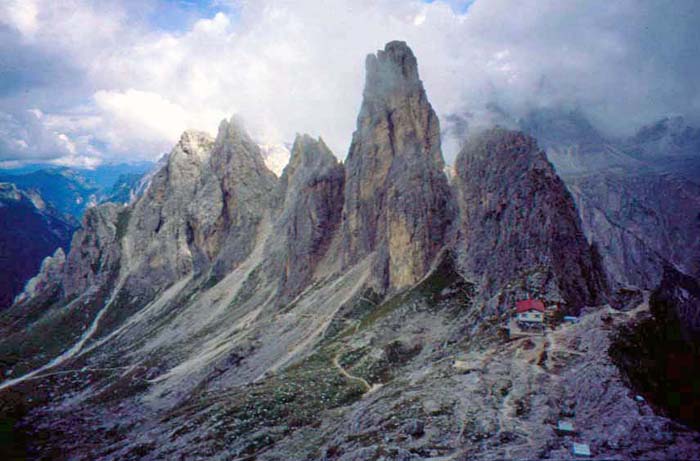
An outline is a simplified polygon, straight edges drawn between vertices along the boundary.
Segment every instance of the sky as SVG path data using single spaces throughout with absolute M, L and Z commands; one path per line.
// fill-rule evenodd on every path
M 493 105 L 518 118 L 534 108 L 570 107 L 579 109 L 609 136 L 623 136 L 666 115 L 683 115 L 696 124 L 700 119 L 700 2 L 695 0 L 433 0 L 1 0 L 0 5 L 0 166 L 42 161 L 75 166 L 93 166 L 100 163 L 156 159 L 173 147 L 184 129 L 198 129 L 215 134 L 220 120 L 239 114 L 258 143 L 274 146 L 291 142 L 297 132 L 321 136 L 341 160 L 346 156 L 361 101 L 365 57 L 393 39 L 405 40 L 417 56 L 421 78 L 446 133 L 455 133 L 454 124 L 486 125 L 493 122 Z M 456 156 L 456 141 L 444 138 L 444 153 L 448 163 Z

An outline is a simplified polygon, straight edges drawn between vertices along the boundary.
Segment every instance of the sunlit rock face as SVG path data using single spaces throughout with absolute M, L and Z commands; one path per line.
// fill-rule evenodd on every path
M 468 142 L 456 160 L 457 177 L 455 181 L 460 212 L 457 248 L 460 264 L 465 272 L 480 282 L 482 294 L 488 296 L 501 296 L 505 301 L 514 296 L 526 297 L 537 295 L 547 299 L 564 301 L 570 310 L 576 312 L 581 306 L 598 304 L 605 296 L 605 279 L 594 251 L 589 247 L 582 231 L 579 217 L 570 194 L 533 138 L 518 132 L 497 128 L 485 132 Z
M 208 276 L 215 280 L 234 268 L 250 254 L 256 242 L 259 227 L 264 220 L 270 221 L 273 204 L 277 202 L 277 178 L 265 165 L 258 145 L 252 141 L 238 120 L 222 121 L 216 140 L 203 132 L 186 131 L 158 171 L 150 177 L 147 189 L 134 203 L 126 207 L 107 203 L 88 210 L 83 221 L 82 229 L 75 234 L 73 242 L 74 247 L 67 257 L 61 282 L 64 295 L 69 298 L 108 280 L 113 282 L 118 279 L 130 296 L 138 296 L 142 303 L 173 282 L 189 274 Z
M 416 58 L 404 42 L 389 42 L 385 49 L 367 57 L 364 97 L 346 164 L 346 188 L 343 218 L 343 257 L 345 264 L 351 264 L 374 251 L 375 255 L 373 282 L 378 291 L 401 288 L 416 282 L 426 273 L 443 243 L 450 217 L 449 192 L 441 150 L 439 121 L 428 100 L 418 74 Z
M 220 189 L 223 204 L 219 214 L 213 221 L 209 215 L 201 227 L 193 226 L 194 242 L 201 241 L 209 259 L 213 259 L 212 275 L 217 278 L 239 265 L 251 252 L 255 244 L 259 227 L 264 220 L 269 218 L 270 211 L 276 201 L 275 191 L 277 178 L 265 165 L 260 148 L 252 139 L 244 128 L 241 121 L 234 117 L 228 122 L 222 122 L 212 152 L 210 163 L 211 173 L 206 179 L 196 198 L 198 204 L 204 204 L 209 196 L 209 191 Z
M 87 210 L 83 218 L 81 229 L 74 234 L 71 245 L 71 250 L 67 257 L 62 277 L 63 295 L 69 299 L 80 295 L 92 288 L 103 285 L 114 278 L 119 269 L 121 257 L 118 235 L 118 216 L 123 207 L 108 203 Z
M 205 206 L 195 206 L 194 200 L 206 170 L 214 140 L 204 133 L 189 131 L 183 134 L 180 140 L 171 152 L 165 165 L 155 174 L 147 191 L 133 206 L 128 222 L 128 235 L 124 243 L 127 252 L 130 256 L 129 269 L 136 274 L 143 277 L 155 286 L 160 286 L 178 278 L 193 270 L 197 252 L 193 251 L 192 224 L 196 217 L 199 221 L 206 220 L 209 214 L 220 214 L 221 204 L 221 193 L 212 192 Z M 198 215 L 192 216 L 193 210 Z
M 198 274 L 210 271 L 213 278 L 219 278 L 226 272 L 234 268 L 249 255 L 255 242 L 258 224 L 269 215 L 273 200 L 276 178 L 266 167 L 257 144 L 253 142 L 239 121 L 235 119 L 221 122 L 216 140 L 201 132 L 186 132 L 170 155 L 167 164 L 154 178 L 146 194 L 134 205 L 129 225 L 128 252 L 135 259 L 131 262 L 136 271 L 158 286 L 163 286 L 191 272 Z

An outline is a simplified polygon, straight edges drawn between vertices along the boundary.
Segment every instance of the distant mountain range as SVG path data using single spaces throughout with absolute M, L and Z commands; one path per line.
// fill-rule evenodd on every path
M 62 217 L 55 209 L 45 203 L 38 194 L 21 190 L 11 183 L 0 183 L 0 264 L 0 309 L 12 304 L 13 299 L 22 289 L 26 281 L 37 273 L 42 260 L 60 247 L 68 251 L 72 234 L 76 226 Z
M 116 199 L 123 198 L 124 192 L 119 195 L 119 190 L 125 186 L 134 183 L 154 166 L 152 162 L 141 162 L 133 164 L 109 164 L 90 169 L 77 169 L 73 168 L 36 165 L 27 166 L 19 169 L 10 169 L 0 170 L 0 182 L 13 183 L 20 189 L 37 193 L 60 213 L 67 215 L 79 221 L 87 207 Z
M 152 167 L 153 163 L 144 162 L 135 164 L 104 165 L 91 170 L 39 165 L 32 165 L 18 169 L 0 170 L 0 248 L 0 271 L 3 275 L 0 285 L 0 309 L 10 305 L 13 299 L 22 289 L 29 278 L 36 274 L 44 258 L 53 254 L 58 247 L 68 253 L 73 232 L 78 227 L 86 208 L 106 202 L 125 203 L 129 202 L 141 179 Z
M 688 125 L 682 117 L 665 118 L 642 128 L 634 135 L 625 139 L 608 139 L 592 126 L 581 112 L 546 109 L 533 112 L 518 122 L 522 129 L 536 137 L 574 197 L 588 239 L 597 245 L 606 266 L 609 278 L 616 284 L 651 289 L 660 283 L 665 265 L 670 264 L 683 272 L 700 279 L 700 129 Z

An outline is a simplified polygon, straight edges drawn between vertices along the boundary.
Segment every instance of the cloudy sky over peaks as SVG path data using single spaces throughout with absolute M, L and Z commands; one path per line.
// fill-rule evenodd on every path
M 700 119 L 700 2 L 693 0 L 644 1 L 478 0 L 474 1 L 346 0 L 4 0 L 0 2 L 0 162 L 47 161 L 75 165 L 91 165 L 104 161 L 155 159 L 170 149 L 184 129 L 195 128 L 214 133 L 220 120 L 237 113 L 243 116 L 251 132 L 263 144 L 289 143 L 298 131 L 322 136 L 340 159 L 345 157 L 361 101 L 364 57 L 395 38 L 407 41 L 418 58 L 420 74 L 444 128 L 455 118 L 448 115 L 469 113 L 471 124 L 488 123 L 487 105 L 491 103 L 518 117 L 535 107 L 578 107 L 609 134 L 622 135 L 665 115 L 682 114 L 695 123 Z M 455 156 L 453 147 L 446 148 L 448 162 Z

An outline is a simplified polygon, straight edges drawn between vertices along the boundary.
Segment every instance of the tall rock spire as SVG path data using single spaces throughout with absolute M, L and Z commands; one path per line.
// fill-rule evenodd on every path
M 441 152 L 439 121 L 428 100 L 418 74 L 416 58 L 404 42 L 393 41 L 375 55 L 368 55 L 366 62 L 366 80 L 362 105 L 346 164 L 346 185 L 343 220 L 343 262 L 350 265 L 373 252 L 375 258 L 373 283 L 379 291 L 395 289 L 413 284 L 424 276 L 442 245 L 449 218 L 449 188 L 443 171 L 444 163 Z
M 271 256 L 267 267 L 278 281 L 281 305 L 289 302 L 308 285 L 319 262 L 326 254 L 340 222 L 343 200 L 344 169 L 320 137 L 317 141 L 308 135 L 297 135 L 292 149 L 289 163 L 285 168 L 279 182 L 279 195 L 282 201 L 282 209 L 275 224 L 274 233 L 275 237 L 268 241 L 268 252 Z

